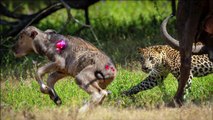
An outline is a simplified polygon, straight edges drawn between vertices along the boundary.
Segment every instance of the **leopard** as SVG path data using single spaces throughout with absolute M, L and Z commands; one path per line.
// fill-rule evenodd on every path
M 127 96 L 131 96 L 140 92 L 143 91 L 154 88 L 156 86 L 162 85 L 162 84 L 165 79 L 170 73 L 179 81 L 180 79 L 180 66 L 181 64 L 180 59 L 180 55 L 179 51 L 174 49 L 167 45 L 155 45 L 143 48 L 138 48 L 139 60 L 140 63 L 142 67 L 141 66 L 142 71 L 148 74 L 148 76 L 142 81 L 136 85 L 125 91 L 123 91 L 123 95 Z M 191 91 L 191 87 L 193 77 L 200 77 L 208 75 L 213 73 L 213 62 L 210 61 L 207 54 L 202 54 L 204 55 L 192 55 L 191 64 L 190 75 L 186 85 L 184 89 L 184 93 L 183 98 L 185 101 L 187 96 Z

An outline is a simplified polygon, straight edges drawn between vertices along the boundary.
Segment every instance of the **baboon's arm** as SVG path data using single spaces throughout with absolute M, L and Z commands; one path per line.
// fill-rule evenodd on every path
M 48 92 L 48 89 L 49 87 L 45 85 L 43 81 L 42 80 L 42 76 L 46 73 L 52 72 L 53 71 L 57 71 L 58 67 L 57 66 L 57 62 L 51 62 L 43 66 L 38 69 L 36 75 L 36 79 L 40 86 L 41 91 L 44 93 Z

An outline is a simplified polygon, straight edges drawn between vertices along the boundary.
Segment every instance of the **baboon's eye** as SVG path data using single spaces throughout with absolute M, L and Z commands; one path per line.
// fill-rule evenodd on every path
M 19 44 L 23 44 L 23 41 L 19 41 Z

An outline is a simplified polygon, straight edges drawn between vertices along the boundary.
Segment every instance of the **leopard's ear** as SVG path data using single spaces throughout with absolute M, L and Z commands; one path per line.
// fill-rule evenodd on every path
M 140 48 L 138 47 L 137 49 L 138 53 L 142 53 L 143 49 L 144 48 Z

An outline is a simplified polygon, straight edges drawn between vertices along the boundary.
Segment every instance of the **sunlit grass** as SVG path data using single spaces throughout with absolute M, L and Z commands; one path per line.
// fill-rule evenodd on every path
M 122 107 L 147 107 L 161 105 L 170 101 L 171 101 L 177 89 L 177 82 L 173 76 L 170 74 L 164 82 L 165 84 L 165 90 L 162 90 L 159 86 L 147 91 L 143 91 L 137 94 L 132 97 L 125 97 L 121 95 L 122 91 L 127 90 L 140 82 L 147 76 L 140 71 L 134 71 L 126 70 L 120 67 L 119 66 L 119 71 L 117 77 L 107 89 L 113 93 L 107 97 L 103 105 L 109 106 L 109 105 L 113 106 Z M 20 82 L 16 82 L 11 79 L 9 79 L 2 83 L 1 96 L 1 100 L 4 105 L 14 107 L 12 108 L 18 109 L 29 108 L 37 106 L 38 108 L 51 107 L 57 107 L 50 99 L 48 95 L 42 94 L 39 90 L 39 86 L 33 78 Z M 80 106 L 86 101 L 89 100 L 89 95 L 88 95 L 76 85 L 72 77 L 67 77 L 60 81 L 56 85 L 56 90 L 58 94 L 61 98 L 63 102 L 63 106 L 75 105 Z M 192 86 L 192 91 L 189 95 L 188 100 L 195 101 L 199 103 L 212 100 L 212 91 L 213 93 L 212 84 L 212 79 L 213 75 L 209 75 L 202 78 L 194 78 Z

